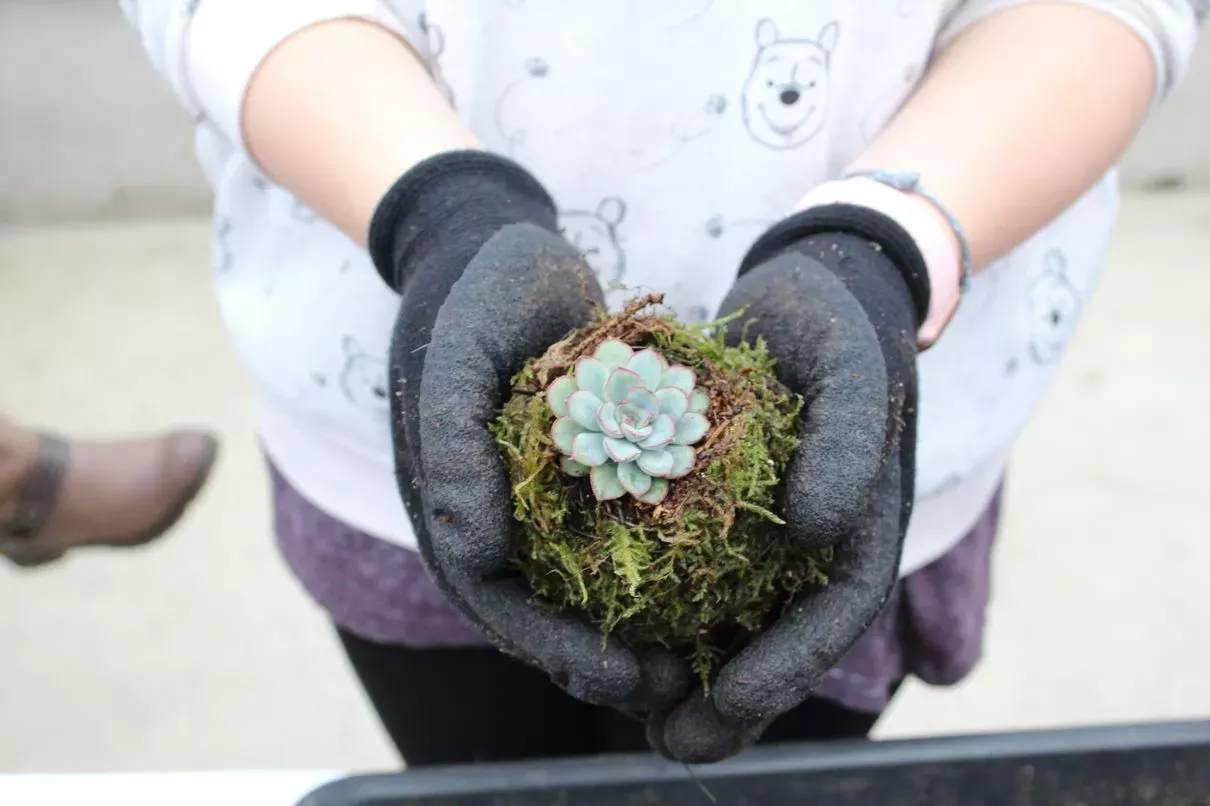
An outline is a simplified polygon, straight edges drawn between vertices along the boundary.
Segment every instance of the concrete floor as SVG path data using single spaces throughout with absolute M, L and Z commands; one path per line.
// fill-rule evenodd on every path
M 393 767 L 395 760 L 319 614 L 284 571 L 269 538 L 265 483 L 256 448 L 248 385 L 227 344 L 209 288 L 205 221 L 176 221 L 0 232 L 0 409 L 33 423 L 79 435 L 117 435 L 188 422 L 212 425 L 224 433 L 227 445 L 213 483 L 174 536 L 144 552 L 74 557 L 54 569 L 22 573 L 0 566 L 0 772 L 264 768 L 372 769 Z M 878 730 L 884 736 L 1210 716 L 1210 610 L 1204 597 L 1210 561 L 1210 528 L 1200 508 L 1210 476 L 1210 320 L 1204 308 L 1210 289 L 1210 193 L 1129 198 L 1109 272 L 1054 392 L 1020 444 L 1009 493 L 1007 527 L 1000 546 L 986 660 L 968 683 L 950 691 L 909 686 Z

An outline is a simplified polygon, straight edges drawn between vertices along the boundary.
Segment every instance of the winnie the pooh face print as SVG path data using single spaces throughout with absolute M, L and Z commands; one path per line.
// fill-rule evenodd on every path
M 756 28 L 757 54 L 742 93 L 742 109 L 745 125 L 749 133 L 757 142 L 774 149 L 792 149 L 810 140 L 823 126 L 828 111 L 830 91 L 830 63 L 839 35 L 839 24 L 834 21 L 824 26 L 815 40 L 782 38 L 775 23 L 769 19 L 761 19 Z
M 625 216 L 626 206 L 622 199 L 615 197 L 605 197 L 594 210 L 564 210 L 559 215 L 559 232 L 579 250 L 602 284 L 610 285 L 622 282 L 625 272 L 625 254 L 619 242 L 618 228 Z
M 347 336 L 342 341 L 342 350 L 344 354 L 344 365 L 340 375 L 340 388 L 347 400 L 360 408 L 376 414 L 387 414 L 389 410 L 388 382 L 386 361 L 365 351 L 353 337 Z
M 1065 255 L 1061 250 L 1053 249 L 1046 254 L 1044 270 L 1033 282 L 1029 291 L 1032 331 L 1030 350 L 1033 359 L 1040 364 L 1049 364 L 1059 359 L 1073 334 L 1080 306 L 1079 294 L 1067 276 Z

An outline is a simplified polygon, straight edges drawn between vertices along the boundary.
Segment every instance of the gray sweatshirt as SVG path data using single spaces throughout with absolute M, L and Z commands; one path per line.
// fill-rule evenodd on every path
M 918 82 L 937 48 L 986 15 L 1029 0 L 750 0 L 615 0 L 609 3 L 546 0 L 132 0 L 123 3 L 153 63 L 167 77 L 196 121 L 198 156 L 215 191 L 214 268 L 216 291 L 231 338 L 256 384 L 263 444 L 282 475 L 320 510 L 378 539 L 413 549 L 415 542 L 393 481 L 384 357 L 398 302 L 376 275 L 364 251 L 259 172 L 240 139 L 239 110 L 249 78 L 267 53 L 290 34 L 319 20 L 355 16 L 379 23 L 414 45 L 462 118 L 487 147 L 522 162 L 553 192 L 566 236 L 583 249 L 616 305 L 629 289 L 659 289 L 683 319 L 710 317 L 733 280 L 740 258 L 760 231 L 786 214 L 809 189 L 833 177 L 868 145 Z M 1097 279 L 1118 207 L 1113 177 L 1108 176 L 1049 225 L 975 279 L 956 317 L 938 344 L 922 356 L 916 511 L 903 556 L 903 573 L 920 568 L 955 545 L 986 508 L 1002 475 L 1014 441 L 1046 391 Z M 1185 70 L 1207 0 L 1078 0 L 1118 18 L 1136 32 L 1155 57 L 1158 100 L 1169 92 Z

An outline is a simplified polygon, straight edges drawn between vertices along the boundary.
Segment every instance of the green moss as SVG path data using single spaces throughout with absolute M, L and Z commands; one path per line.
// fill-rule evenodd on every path
M 510 472 L 520 539 L 514 561 L 539 599 L 558 607 L 582 611 L 607 634 L 615 633 L 633 644 L 657 643 L 684 650 L 706 682 L 719 662 L 752 632 L 766 626 L 792 598 L 809 586 L 826 583 L 827 551 L 805 551 L 790 545 L 776 511 L 778 482 L 797 443 L 796 429 L 802 402 L 773 377 L 774 362 L 761 341 L 730 347 L 723 343 L 720 324 L 685 325 L 652 309 L 661 299 L 655 295 L 634 302 L 616 317 L 600 316 L 595 324 L 574 333 L 531 362 L 514 378 L 512 393 L 492 429 Z M 710 392 L 710 431 L 699 447 L 697 468 L 687 477 L 673 482 L 666 500 L 654 507 L 630 499 L 598 503 L 586 481 L 562 474 L 548 433 L 554 418 L 542 395 L 545 387 L 606 338 L 618 338 L 635 347 L 654 346 L 671 362 L 695 368 L 699 386 Z

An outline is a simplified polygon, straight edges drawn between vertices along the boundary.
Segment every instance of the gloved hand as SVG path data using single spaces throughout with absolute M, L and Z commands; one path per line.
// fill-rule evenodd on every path
M 792 604 L 777 622 L 725 664 L 706 698 L 699 689 L 674 711 L 651 739 L 670 757 L 689 762 L 717 762 L 754 741 L 777 716 L 800 704 L 878 614 L 897 578 L 900 554 L 913 503 L 916 417 L 916 332 L 928 309 L 929 287 L 923 257 L 909 236 L 892 220 L 865 208 L 835 205 L 802 211 L 778 224 L 758 240 L 744 260 L 736 284 L 722 304 L 722 316 L 747 305 L 747 313 L 728 333 L 734 340 L 745 325 L 748 338 L 764 337 L 782 382 L 805 398 L 800 444 L 787 469 L 783 503 L 788 537 L 804 547 L 836 547 L 829 584 Z
M 370 252 L 382 277 L 402 298 L 390 354 L 390 387 L 397 480 L 429 571 L 448 598 L 504 651 L 542 669 L 575 697 L 640 715 L 666 709 L 688 691 L 690 672 L 673 654 L 657 650 L 640 658 L 615 638 L 603 647 L 600 632 L 576 617 L 549 611 L 532 603 L 527 586 L 508 566 L 515 532 L 510 486 L 502 459 L 487 426 L 499 410 L 511 378 L 525 362 L 589 321 L 602 294 L 596 279 L 576 249 L 556 233 L 555 205 L 539 183 L 516 163 L 484 152 L 454 152 L 433 157 L 405 174 L 381 200 L 371 225 Z

